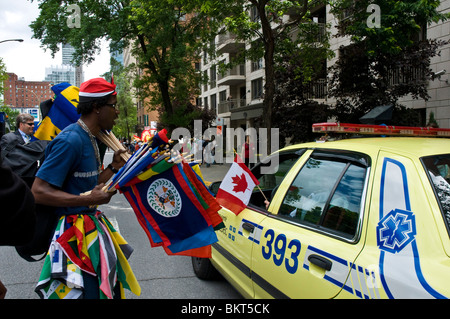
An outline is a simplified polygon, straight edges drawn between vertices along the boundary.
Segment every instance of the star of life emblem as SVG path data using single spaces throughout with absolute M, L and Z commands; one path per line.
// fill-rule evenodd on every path
M 395 253 L 399 252 L 415 239 L 416 232 L 415 217 L 412 212 L 398 209 L 394 209 L 384 216 L 379 222 L 377 226 L 377 243 L 380 249 L 388 252 Z
M 147 193 L 147 199 L 149 204 L 152 209 L 160 215 L 164 217 L 174 217 L 178 216 L 181 210 L 182 205 L 182 201 L 180 195 L 175 187 L 172 182 L 168 180 L 163 178 L 159 178 L 152 183 L 149 187 Z

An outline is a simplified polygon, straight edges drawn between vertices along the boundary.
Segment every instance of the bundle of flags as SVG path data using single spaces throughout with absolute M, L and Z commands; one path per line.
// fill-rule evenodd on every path
M 119 285 L 121 298 L 124 298 L 124 288 L 128 289 L 137 295 L 141 294 L 141 289 L 135 277 L 127 260 L 133 250 L 118 232 L 114 228 L 106 217 L 98 211 L 96 216 L 80 215 L 68 216 L 59 220 L 49 252 L 45 259 L 44 265 L 35 291 L 43 298 L 50 299 L 75 299 L 83 297 L 84 285 L 82 271 L 98 276 L 99 284 L 99 295 L 101 299 L 112 298 L 115 285 Z M 67 229 L 68 222 L 73 225 Z
M 44 140 L 51 140 L 63 130 L 67 126 L 77 121 L 80 116 L 77 112 L 76 108 L 77 108 L 79 97 L 79 88 L 68 83 L 64 82 L 53 86 L 51 88 L 55 95 L 54 99 L 45 101 L 41 103 L 41 111 L 43 118 L 36 130 L 34 136 L 35 139 Z
M 131 205 L 139 223 L 146 233 L 152 247 L 162 246 L 168 255 L 183 255 L 201 257 L 211 257 L 211 244 L 218 240 L 214 231 L 223 227 L 222 219 L 218 213 L 221 208 L 214 197 L 209 191 L 200 176 L 195 172 L 197 163 L 188 163 L 181 154 L 171 153 L 168 149 L 166 131 L 164 130 L 157 133 L 151 140 L 140 147 L 112 179 L 109 188 L 116 188 L 122 193 Z

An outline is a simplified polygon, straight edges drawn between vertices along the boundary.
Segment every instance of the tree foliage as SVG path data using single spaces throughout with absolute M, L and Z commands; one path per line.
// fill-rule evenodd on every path
M 321 104 L 308 98 L 310 80 L 314 81 L 315 77 L 311 78 L 302 71 L 302 63 L 301 56 L 288 55 L 284 59 L 278 63 L 275 74 L 276 84 L 274 99 L 273 126 L 283 128 L 280 132 L 280 145 L 282 148 L 287 140 L 292 144 L 314 140 L 318 136 L 313 134 L 311 128 L 313 123 L 322 122 L 326 122 L 329 112 L 329 105 Z M 321 73 L 318 70 L 313 74 L 317 75 Z
M 5 82 L 8 78 L 8 76 L 6 72 L 6 67 L 4 63 L 2 58 L 0 56 L 0 96 L 3 97 L 4 95 L 5 89 L 4 84 Z M 3 102 L 3 100 L 1 100 L 0 103 L 1 105 Z
M 337 16 L 347 15 L 345 19 L 339 19 L 338 36 L 345 36 L 350 37 L 351 41 L 350 45 L 340 48 L 339 59 L 331 68 L 330 95 L 337 98 L 337 103 L 334 114 L 339 120 L 357 122 L 360 117 L 376 106 L 389 104 L 394 105 L 397 110 L 405 110 L 398 103 L 399 98 L 411 94 L 414 99 L 421 98 L 427 100 L 429 96 L 427 90 L 428 81 L 434 76 L 430 68 L 431 58 L 439 54 L 439 48 L 446 42 L 429 39 L 425 36 L 426 27 L 429 23 L 447 19 L 445 15 L 438 12 L 439 0 L 410 0 L 404 1 L 382 0 L 375 2 L 379 9 L 379 25 L 375 26 L 370 23 L 374 13 L 370 9 L 373 1 L 365 0 L 358 1 L 346 0 L 337 0 L 332 3 L 332 13 Z
M 50 0 L 38 0 L 40 11 L 39 17 L 30 24 L 35 38 L 40 39 L 43 47 L 51 50 L 53 55 L 58 51 L 60 43 L 69 43 L 76 49 L 75 60 L 78 64 L 84 62 L 91 62 L 95 53 L 99 51 L 101 38 L 108 40 L 112 49 L 120 49 L 131 45 L 133 54 L 137 61 L 136 78 L 134 84 L 140 99 L 153 109 L 160 105 L 170 118 L 174 111 L 172 103 L 175 99 L 183 100 L 198 87 L 194 67 L 199 37 L 206 36 L 209 31 L 209 24 L 203 13 L 205 3 L 195 0 L 169 0 L 165 1 L 155 0 L 110 0 L 106 1 L 90 0 L 75 2 L 79 6 L 81 15 L 79 27 L 71 27 L 67 20 L 71 18 L 70 1 Z
M 224 20 L 227 30 L 236 35 L 238 40 L 253 43 L 239 57 L 252 60 L 264 57 L 264 65 L 265 77 L 263 107 L 262 124 L 268 129 L 272 129 L 272 120 L 274 112 L 275 81 L 276 65 L 285 55 L 304 50 L 310 53 L 303 55 L 302 63 L 297 67 L 301 67 L 304 80 L 311 79 L 314 73 L 314 67 L 320 64 L 320 59 L 331 54 L 328 41 L 328 32 L 323 33 L 319 38 L 318 25 L 312 22 L 311 9 L 325 3 L 325 1 L 297 0 L 284 1 L 280 0 L 239 0 L 231 1 L 231 14 Z M 321 50 L 320 58 L 316 53 Z M 271 145 L 269 136 L 268 146 Z M 294 32 L 298 36 L 293 36 Z
M 126 68 L 113 58 L 110 59 L 111 70 L 102 76 L 108 79 L 113 77 L 117 93 L 117 102 L 116 107 L 119 111 L 119 114 L 114 126 L 113 131 L 116 136 L 125 138 L 131 141 L 131 135 L 135 130 L 137 123 L 137 110 L 133 101 L 132 88 L 129 80 L 131 71 L 130 68 Z

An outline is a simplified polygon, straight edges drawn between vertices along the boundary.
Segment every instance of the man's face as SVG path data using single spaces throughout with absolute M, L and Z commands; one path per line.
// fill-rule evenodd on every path
M 118 110 L 116 105 L 117 101 L 117 96 L 115 95 L 111 95 L 106 105 L 100 108 L 99 111 L 99 123 L 101 128 L 105 130 L 111 130 L 115 124 L 115 120 L 118 118 L 119 110 Z
M 32 121 L 27 120 L 25 123 L 20 123 L 19 125 L 19 129 L 23 132 L 28 135 L 32 135 L 34 131 L 34 122 Z

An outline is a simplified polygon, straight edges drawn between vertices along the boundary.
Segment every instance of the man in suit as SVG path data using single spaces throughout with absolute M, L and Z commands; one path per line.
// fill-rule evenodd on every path
M 8 133 L 2 136 L 0 143 L 1 149 L 2 154 L 5 154 L 11 148 L 7 146 L 21 144 L 25 144 L 29 143 L 34 131 L 34 118 L 31 114 L 23 113 L 17 116 L 16 121 L 16 128 L 19 128 L 14 132 Z M 13 143 L 16 139 L 19 143 Z
M 31 114 L 22 113 L 17 116 L 16 121 L 16 126 L 18 129 L 14 132 L 3 135 L 0 141 L 1 151 L 1 159 L 4 165 L 11 168 L 14 172 L 27 182 L 28 186 L 31 188 L 38 166 L 44 155 L 44 150 L 49 141 L 36 141 L 29 143 L 34 132 L 34 118 Z

